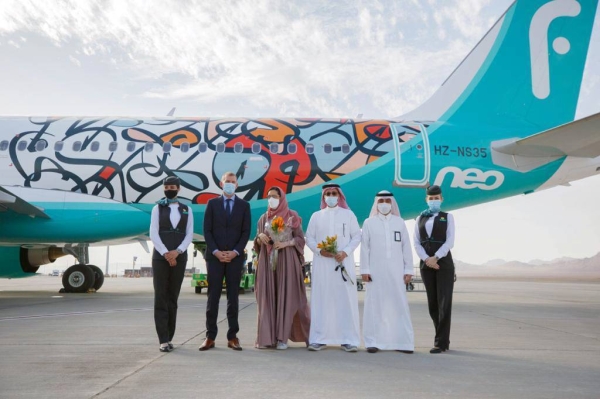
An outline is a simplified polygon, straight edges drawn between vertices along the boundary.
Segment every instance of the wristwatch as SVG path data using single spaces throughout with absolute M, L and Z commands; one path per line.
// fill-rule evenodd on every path
M 181 254 L 184 252 L 182 250 L 178 248 L 177 251 L 180 255 Z

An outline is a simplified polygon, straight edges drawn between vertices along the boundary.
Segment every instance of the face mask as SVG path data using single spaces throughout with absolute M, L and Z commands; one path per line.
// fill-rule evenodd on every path
M 440 200 L 429 200 L 431 201 L 427 201 L 428 206 L 431 212 L 436 213 L 440 211 L 442 201 Z
M 271 209 L 275 209 L 279 206 L 280 200 L 277 198 L 269 198 L 268 200 L 268 204 Z
M 379 203 L 378 202 L 377 207 L 378 210 L 381 214 L 386 215 L 391 211 L 391 204 L 387 203 Z
M 177 196 L 178 192 L 177 190 L 164 190 L 165 197 L 169 199 L 173 199 Z
M 325 199 L 326 204 L 330 207 L 334 207 L 337 206 L 338 202 L 338 197 L 334 196 L 329 196 L 325 197 Z
M 236 187 L 234 183 L 231 183 L 227 182 L 223 184 L 223 190 L 225 194 L 230 196 L 234 194 L 235 192 Z

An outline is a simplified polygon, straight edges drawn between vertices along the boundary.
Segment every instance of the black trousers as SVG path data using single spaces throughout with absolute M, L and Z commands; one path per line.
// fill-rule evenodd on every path
M 440 269 L 436 270 L 428 267 L 421 262 L 421 276 L 426 289 L 428 303 L 429 313 L 433 321 L 435 329 L 435 335 L 434 346 L 443 349 L 448 349 L 450 344 L 450 334 L 451 320 L 452 300 L 455 270 L 453 265 L 440 265 Z
M 230 340 L 236 337 L 239 330 L 238 316 L 239 308 L 239 290 L 242 268 L 244 262 L 243 257 L 239 256 L 230 263 L 222 263 L 218 261 L 207 261 L 208 296 L 206 314 L 206 337 L 215 340 L 218 332 L 217 322 L 221 295 L 223 278 L 225 277 L 227 298 L 227 316 L 229 328 L 227 334 L 227 339 Z
M 175 332 L 178 304 L 177 304 L 185 272 L 187 261 L 187 256 L 183 255 L 179 255 L 177 259 L 177 266 L 171 267 L 165 259 L 152 259 L 153 281 L 155 294 L 154 307 L 154 317 L 159 343 L 164 343 L 172 341 Z

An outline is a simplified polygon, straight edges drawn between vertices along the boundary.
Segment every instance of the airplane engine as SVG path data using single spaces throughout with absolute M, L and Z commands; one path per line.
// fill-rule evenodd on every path
M 39 267 L 39 266 L 52 263 L 60 257 L 68 255 L 62 251 L 62 248 L 54 246 L 48 246 L 50 247 L 20 248 L 20 264 L 24 273 L 36 273 Z

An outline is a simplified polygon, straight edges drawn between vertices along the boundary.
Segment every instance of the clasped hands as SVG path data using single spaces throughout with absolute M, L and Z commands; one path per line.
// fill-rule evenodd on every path
M 361 274 L 363 282 L 372 282 L 372 279 L 370 274 Z M 409 274 L 405 274 L 404 277 L 404 284 L 407 284 L 411 282 L 413 276 Z
M 289 241 L 280 242 L 276 242 L 272 244 L 274 249 L 278 250 L 287 247 L 295 245 L 295 243 L 293 239 Z M 271 238 L 265 234 L 261 232 L 258 236 L 258 239 L 261 245 L 265 245 L 270 244 L 271 240 Z
M 230 263 L 234 258 L 238 256 L 238 254 L 234 251 L 217 251 L 213 254 L 219 259 L 220 262 L 225 263 Z
M 164 254 L 164 257 L 167 261 L 171 267 L 175 267 L 177 263 L 177 258 L 179 254 L 180 253 L 176 250 L 171 250 Z
M 321 249 L 320 254 L 321 256 L 329 258 L 334 258 L 337 262 L 342 263 L 344 260 L 348 255 L 343 251 L 339 252 L 335 255 L 323 249 Z
M 435 256 L 431 256 L 433 257 L 428 257 L 425 261 L 426 266 L 427 266 L 436 270 L 440 270 L 438 269 L 440 268 L 437 262 L 438 261 Z

